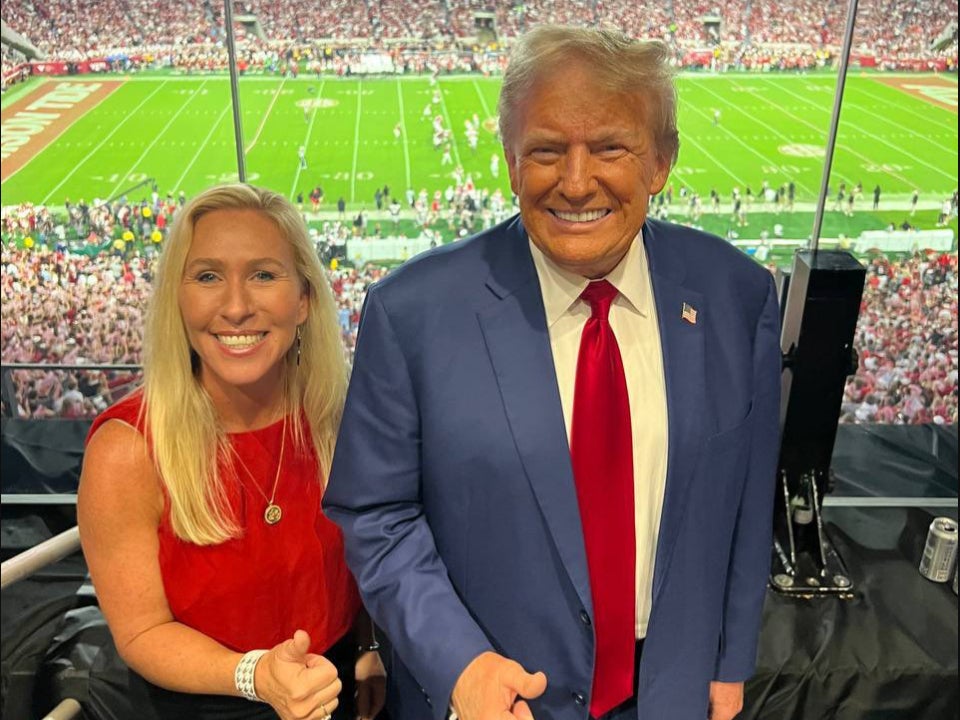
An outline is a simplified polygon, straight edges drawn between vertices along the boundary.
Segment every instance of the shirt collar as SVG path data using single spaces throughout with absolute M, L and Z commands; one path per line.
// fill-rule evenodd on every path
M 586 278 L 561 268 L 538 248 L 531 239 L 529 245 L 540 283 L 548 327 L 552 327 L 557 320 L 570 310 L 590 281 Z M 645 318 L 649 315 L 651 298 L 650 294 L 649 269 L 641 229 L 622 260 L 604 279 L 612 283 L 633 309 Z

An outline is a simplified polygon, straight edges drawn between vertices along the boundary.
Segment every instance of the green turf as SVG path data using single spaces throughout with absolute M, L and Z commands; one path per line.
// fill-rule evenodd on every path
M 432 193 L 452 183 L 450 165 L 441 166 L 441 153 L 432 148 L 430 120 L 422 115 L 427 104 L 454 133 L 453 155 L 479 186 L 510 191 L 503 161 L 499 179 L 490 177 L 490 156 L 500 150 L 494 129 L 499 79 L 474 76 L 441 78 L 442 102 L 433 105 L 427 78 L 318 79 L 301 75 L 298 79 L 243 77 L 240 85 L 247 179 L 292 196 L 321 184 L 329 210 L 342 195 L 351 210 L 372 207 L 374 190 L 387 184 L 396 196 L 411 188 Z M 58 206 L 68 199 L 111 198 L 150 177 L 162 193 L 184 191 L 188 196 L 213 183 L 237 177 L 229 86 L 226 76 L 166 77 L 134 77 L 75 123 L 2 186 L 4 205 L 27 201 Z M 836 79 L 831 75 L 728 74 L 716 76 L 684 76 L 679 79 L 681 154 L 670 180 L 677 190 L 684 184 L 706 198 L 713 186 L 728 200 L 732 188 L 750 186 L 756 194 L 765 179 L 773 187 L 795 181 L 798 203 L 812 203 L 819 190 Z M 823 233 L 855 231 L 901 220 L 911 191 L 920 190 L 923 207 L 932 210 L 957 187 L 957 113 L 879 82 L 881 75 L 854 75 L 847 79 L 831 185 L 863 183 L 864 195 L 858 202 L 858 220 L 828 217 Z M 463 121 L 475 113 L 484 121 L 477 153 L 468 150 Z M 866 212 L 875 184 L 881 185 L 883 215 Z M 789 223 L 810 227 L 809 205 Z M 296 151 L 306 145 L 308 169 L 300 170 Z M 403 131 L 398 141 L 392 131 L 399 122 Z M 759 221 L 740 233 L 759 232 Z M 713 123 L 714 109 L 722 111 L 718 126 Z M 22 96 L 39 82 L 15 90 Z M 713 231 L 724 220 L 704 222 Z M 920 84 L 928 76 L 914 75 L 911 79 Z

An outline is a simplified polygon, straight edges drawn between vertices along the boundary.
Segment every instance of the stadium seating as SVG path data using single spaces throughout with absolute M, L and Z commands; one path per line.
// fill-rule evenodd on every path
M 658 38 L 674 43 L 682 60 L 687 47 L 715 47 L 729 65 L 750 67 L 740 59 L 762 53 L 775 55 L 774 65 L 793 56 L 840 46 L 845 23 L 846 4 L 835 0 L 751 0 L 697 0 L 644 5 L 625 0 L 533 0 L 520 4 L 482 0 L 336 0 L 306 3 L 243 0 L 235 6 L 237 28 L 249 51 L 297 48 L 297 52 L 312 52 L 313 46 L 379 48 L 400 42 L 409 47 L 452 47 L 476 37 L 475 13 L 494 15 L 497 40 L 507 42 L 528 27 L 541 22 L 612 26 L 638 37 Z M 34 43 L 47 58 L 71 61 L 127 55 L 180 63 L 179 56 L 194 60 L 199 52 L 219 57 L 224 23 L 219 4 L 192 0 L 158 4 L 142 0 L 30 0 L 4 4 L 3 17 L 10 27 Z M 854 49 L 884 58 L 948 56 L 956 59 L 957 39 L 938 49 L 931 49 L 949 22 L 957 17 L 957 1 L 863 0 L 858 10 Z

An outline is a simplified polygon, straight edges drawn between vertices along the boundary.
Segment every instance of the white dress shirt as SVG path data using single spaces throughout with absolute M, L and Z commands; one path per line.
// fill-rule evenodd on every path
M 623 363 L 629 400 L 633 449 L 636 550 L 636 638 L 645 638 L 652 602 L 653 575 L 666 478 L 668 427 L 666 396 L 660 337 L 650 275 L 642 235 L 638 235 L 621 261 L 605 278 L 619 291 L 610 308 L 609 321 L 618 343 Z M 569 443 L 580 340 L 583 328 L 591 313 L 589 304 L 578 298 L 590 280 L 561 268 L 541 252 L 531 240 L 530 246 L 540 283 L 559 391 Z

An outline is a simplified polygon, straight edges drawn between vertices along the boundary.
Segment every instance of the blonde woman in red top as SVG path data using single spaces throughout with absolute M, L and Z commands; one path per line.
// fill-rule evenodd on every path
M 143 388 L 103 413 L 90 430 L 79 491 L 78 512 L 82 544 L 101 606 L 119 655 L 130 669 L 130 709 L 139 717 L 331 718 L 375 717 L 384 702 L 384 672 L 369 622 L 344 561 L 341 532 L 324 516 L 320 505 L 345 395 L 347 372 L 333 297 L 299 212 L 281 195 L 247 185 L 224 185 L 207 190 L 179 210 L 160 259 L 146 325 Z

